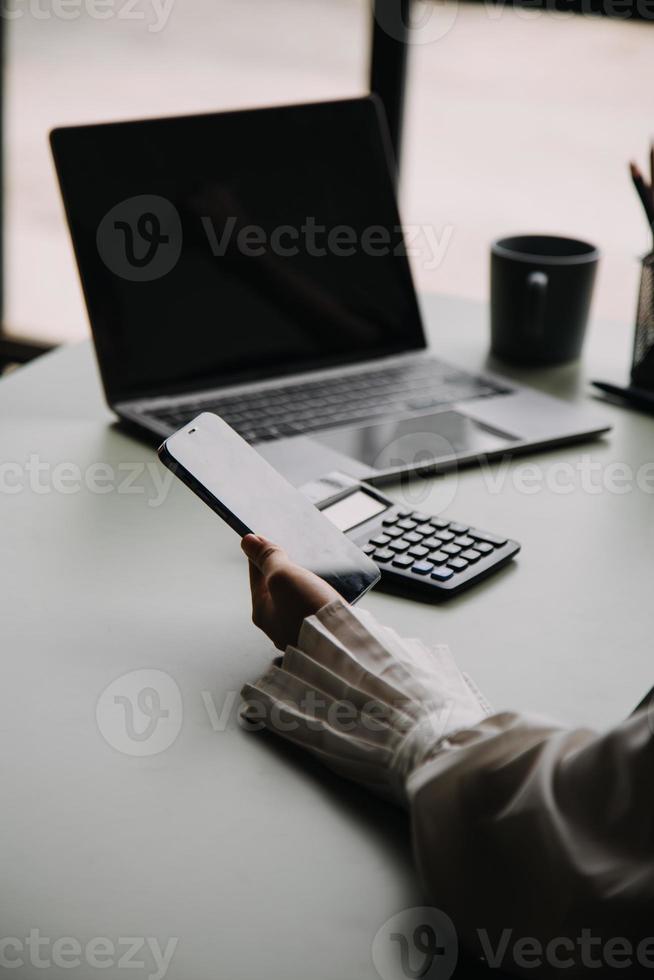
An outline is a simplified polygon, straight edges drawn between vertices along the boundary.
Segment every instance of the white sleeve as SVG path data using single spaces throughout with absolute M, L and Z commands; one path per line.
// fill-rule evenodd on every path
M 576 977 L 594 969 L 599 977 L 613 966 L 625 976 L 644 975 L 654 967 L 654 933 L 651 915 L 654 902 L 654 739 L 647 710 L 641 710 L 602 737 L 585 730 L 570 731 L 516 714 L 499 714 L 450 740 L 433 758 L 411 774 L 408 783 L 416 859 L 429 899 L 455 921 L 461 943 L 472 955 L 494 960 L 496 967 L 527 976 Z
M 654 739 L 645 707 L 608 734 L 565 729 L 552 722 L 511 713 L 493 714 L 475 687 L 458 669 L 446 646 L 428 647 L 416 640 L 404 640 L 366 613 L 336 601 L 305 620 L 297 642 L 258 682 L 243 689 L 249 716 L 306 749 L 338 773 L 410 809 L 417 866 L 430 901 L 454 921 L 462 949 L 504 971 L 535 977 L 571 977 L 614 964 L 630 977 L 627 944 L 631 944 L 631 965 L 654 969 L 654 926 L 649 920 L 654 903 Z

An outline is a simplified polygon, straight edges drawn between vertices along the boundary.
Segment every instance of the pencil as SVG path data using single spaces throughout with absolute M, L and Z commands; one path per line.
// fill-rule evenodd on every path
M 635 163 L 630 162 L 630 169 L 632 180 L 640 199 L 644 209 L 650 226 L 654 233 L 654 203 L 651 196 L 651 189 L 646 185 L 641 172 Z

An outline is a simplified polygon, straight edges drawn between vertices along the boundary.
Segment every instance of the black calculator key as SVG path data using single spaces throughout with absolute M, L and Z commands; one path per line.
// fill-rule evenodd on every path
M 413 512 L 412 517 L 415 521 L 421 524 L 429 521 L 429 516 L 421 512 Z
M 429 557 L 431 561 L 435 564 L 444 564 L 451 557 L 443 551 L 438 550 L 431 552 Z
M 435 526 L 429 523 L 425 523 L 420 525 L 417 529 L 417 532 L 422 535 L 431 535 L 437 530 Z
M 460 546 L 453 543 L 443 544 L 442 551 L 449 556 L 457 556 L 463 550 Z
M 389 542 L 390 538 L 385 534 L 381 534 L 371 539 L 371 544 L 381 547 L 385 546 Z
M 392 560 L 394 556 L 393 552 L 387 549 L 380 549 L 375 552 L 373 556 L 374 560 L 380 563 L 386 563 Z
M 457 571 L 461 571 L 468 567 L 468 562 L 464 559 L 460 557 L 455 557 L 450 559 L 449 563 L 449 567 Z
M 390 542 L 389 547 L 394 553 L 401 553 L 406 551 L 409 547 L 410 543 L 403 538 Z
M 414 558 L 410 556 L 405 554 L 403 555 L 399 555 L 394 558 L 392 564 L 396 567 L 405 569 L 411 567 L 414 562 Z
M 416 545 L 409 549 L 409 554 L 419 559 L 423 558 L 428 555 L 429 549 L 421 545 Z
M 431 573 L 431 578 L 438 581 L 446 581 L 452 577 L 453 573 L 451 569 L 443 567 L 439 568 L 435 568 Z
M 417 526 L 417 522 L 409 519 L 404 519 L 398 522 L 398 526 L 405 530 L 410 531 L 414 530 Z
M 386 527 L 384 533 L 390 538 L 397 538 L 403 536 L 404 532 L 401 528 L 397 527 Z
M 456 538 L 454 543 L 461 546 L 461 547 L 468 548 L 474 545 L 473 539 L 466 535 L 463 535 Z
M 405 509 L 401 509 L 396 512 L 397 517 L 403 519 L 407 518 L 411 515 L 412 511 L 410 510 Z
M 362 550 L 367 555 L 371 555 L 376 550 L 374 545 L 369 543 L 364 546 Z
M 436 528 L 442 530 L 447 528 L 449 522 L 445 520 L 431 517 L 430 521 Z
M 382 525 L 386 527 L 386 526 L 390 526 L 394 525 L 397 521 L 399 516 L 396 512 L 395 514 L 391 514 L 387 516 L 382 519 Z
M 431 549 L 439 549 L 443 543 L 441 539 L 434 537 L 429 537 L 422 541 L 423 545 Z
M 428 561 L 423 560 L 415 563 L 412 568 L 412 572 L 419 575 L 427 575 L 432 571 L 434 567 L 432 563 Z
M 486 542 L 475 542 L 475 549 L 483 555 L 486 555 L 490 553 L 494 550 L 492 545 Z
M 462 552 L 461 557 L 469 562 L 475 562 L 479 560 L 482 556 L 480 552 L 474 549 L 468 549 Z
M 404 538 L 412 544 L 417 544 L 421 542 L 423 537 L 421 534 L 416 531 L 412 531 L 404 533 Z
M 449 526 L 450 530 L 454 532 L 455 534 L 460 535 L 466 533 L 468 530 L 468 526 L 452 522 Z
M 436 533 L 435 537 L 444 542 L 449 542 L 453 540 L 456 535 L 448 530 L 441 530 Z
M 477 541 L 488 543 L 496 547 L 503 546 L 506 542 L 507 539 L 482 531 L 470 529 L 468 533 L 470 537 Z

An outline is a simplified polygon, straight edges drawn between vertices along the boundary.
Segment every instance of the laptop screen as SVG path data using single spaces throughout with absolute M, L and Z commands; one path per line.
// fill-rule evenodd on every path
M 54 130 L 51 139 L 105 388 L 111 401 L 209 388 L 387 355 L 424 346 L 424 337 L 396 205 L 384 122 L 375 99 L 368 99 Z

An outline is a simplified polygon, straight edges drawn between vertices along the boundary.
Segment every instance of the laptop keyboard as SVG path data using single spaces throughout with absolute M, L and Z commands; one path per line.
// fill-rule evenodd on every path
M 439 408 L 458 401 L 509 393 L 510 389 L 452 367 L 436 359 L 424 357 L 405 364 L 353 373 L 340 377 L 286 385 L 265 390 L 220 397 L 195 397 L 187 402 L 147 414 L 175 430 L 203 411 L 215 412 L 249 442 L 261 442 L 327 428 L 378 420 L 387 417 Z

